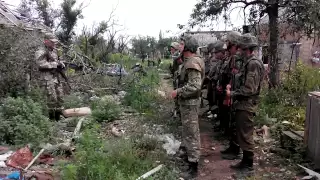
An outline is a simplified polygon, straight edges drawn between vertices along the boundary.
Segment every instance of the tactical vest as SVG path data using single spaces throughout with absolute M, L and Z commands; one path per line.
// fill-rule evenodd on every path
M 236 75 L 239 82 L 239 86 L 238 88 L 245 85 L 247 74 L 247 67 L 249 63 L 249 62 L 253 61 L 257 61 L 259 63 L 260 67 L 259 71 L 260 73 L 260 78 L 258 87 L 257 91 L 252 97 L 252 98 L 257 99 L 259 98 L 261 88 L 264 76 L 264 69 L 263 62 L 255 57 L 252 57 L 246 61 L 241 69 L 240 73 Z
M 195 56 L 193 57 L 186 58 L 185 57 L 184 62 L 181 66 L 181 68 L 179 80 L 179 87 L 183 87 L 186 83 L 187 81 L 188 83 L 188 78 L 186 72 L 187 69 L 194 69 L 200 72 L 201 72 L 201 78 L 202 80 L 205 76 L 205 65 L 203 59 L 202 60 L 199 56 Z M 198 92 L 201 93 L 201 92 L 202 91 Z

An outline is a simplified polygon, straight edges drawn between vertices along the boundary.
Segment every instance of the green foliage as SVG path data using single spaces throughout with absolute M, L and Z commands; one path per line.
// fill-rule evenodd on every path
M 77 108 L 85 106 L 85 103 L 83 99 L 80 95 L 74 94 L 70 94 L 72 95 L 65 96 L 64 99 L 63 107 L 67 109 L 72 108 Z
M 160 69 L 165 70 L 163 71 L 168 71 L 171 69 L 169 68 L 171 64 L 172 67 L 172 61 L 173 63 L 172 59 L 166 59 L 162 60 L 162 61 L 160 65 Z
M 1 107 L 0 112 L 1 125 L 0 126 L 0 141 L 6 143 L 16 145 L 24 145 L 28 143 L 39 144 L 37 143 L 46 142 L 50 138 L 52 125 L 47 117 L 43 115 L 42 109 L 41 105 L 28 98 L 25 99 L 21 98 L 12 98 L 10 97 L 5 99 Z
M 85 131 L 82 136 L 78 145 L 74 163 L 63 167 L 62 179 L 70 180 L 74 179 L 98 180 L 112 179 L 113 180 L 134 180 L 157 165 L 155 163 L 161 153 L 153 153 L 154 145 L 148 146 L 145 145 L 146 141 L 138 145 L 140 140 L 130 140 L 120 139 L 106 141 L 100 138 L 98 133 L 99 129 L 95 128 L 90 130 Z M 173 173 L 164 168 L 159 173 L 159 177 L 149 178 L 152 179 L 175 179 Z M 152 147 L 152 149 L 146 149 L 143 147 Z
M 102 98 L 102 99 L 92 102 L 91 106 L 92 110 L 92 116 L 95 121 L 100 122 L 109 122 L 117 119 L 118 118 L 119 118 L 121 111 L 120 106 L 116 104 L 111 100 L 107 98 Z
M 125 97 L 125 103 L 130 106 L 139 111 L 140 112 L 148 112 L 153 110 L 153 106 L 156 102 L 158 96 L 157 95 L 157 87 L 159 86 L 160 80 L 159 73 L 154 70 L 150 71 L 149 71 L 147 76 L 136 77 L 133 77 L 135 81 L 129 85 L 126 96 Z
M 121 59 L 121 55 L 120 53 L 116 53 L 114 54 L 109 54 L 108 57 L 108 63 L 115 63 L 122 64 L 126 69 L 126 70 L 131 68 L 138 60 L 129 56 L 125 55 L 124 56 L 123 54 Z
M 266 116 L 277 119 L 277 122 L 288 121 L 292 123 L 294 128 L 299 129 L 304 127 L 306 104 L 307 94 L 312 91 L 319 90 L 320 82 L 319 70 L 316 68 L 309 67 L 299 62 L 294 70 L 287 75 L 285 73 L 283 80 L 283 84 L 276 89 L 270 90 L 265 90 L 262 94 L 261 102 L 259 106 L 258 117 L 257 116 L 258 123 L 264 123 L 269 124 L 274 122 L 266 122 Z

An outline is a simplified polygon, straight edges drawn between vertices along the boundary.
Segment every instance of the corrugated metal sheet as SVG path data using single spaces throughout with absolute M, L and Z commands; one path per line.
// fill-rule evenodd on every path
M 305 133 L 305 143 L 307 146 L 308 155 L 314 162 L 316 166 L 316 168 L 320 168 L 320 92 L 310 92 L 308 96 L 308 102 L 306 112 Z

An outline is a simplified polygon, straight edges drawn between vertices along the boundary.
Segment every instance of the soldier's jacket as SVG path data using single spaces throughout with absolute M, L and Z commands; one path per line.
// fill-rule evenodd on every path
M 217 82 L 219 79 L 220 74 L 220 70 L 223 64 L 223 61 L 222 60 L 218 60 L 216 63 L 216 64 L 215 68 L 214 66 L 212 70 L 212 74 L 211 78 L 212 76 L 212 81 L 213 81 Z
M 243 60 L 242 60 L 241 56 L 237 55 L 232 55 L 234 56 L 230 56 L 228 72 L 230 77 L 231 87 L 232 90 L 239 88 L 240 84 L 239 85 L 239 80 L 236 79 L 236 75 L 239 73 L 240 73 L 241 68 L 243 64 Z
M 184 58 L 184 62 L 181 66 L 181 71 L 179 79 L 179 87 L 177 90 L 178 97 L 179 99 L 179 103 L 183 105 L 198 105 L 200 102 L 201 89 L 202 81 L 205 75 L 205 65 L 203 59 L 197 56 L 192 57 Z
M 236 81 L 239 81 L 239 88 L 236 89 L 232 94 L 232 95 L 236 101 L 234 105 L 234 108 L 238 110 L 243 110 L 255 113 L 257 110 L 260 90 L 262 83 L 264 75 L 263 76 L 264 71 L 263 62 L 254 56 L 251 57 L 246 59 L 243 64 L 240 71 L 241 72 L 236 75 Z
M 57 74 L 52 72 L 52 70 L 57 69 L 58 64 L 58 57 L 57 52 L 56 50 L 50 51 L 49 52 L 44 48 L 42 48 L 37 51 L 36 50 L 35 56 L 37 64 L 38 65 L 40 70 L 42 70 L 42 74 L 41 78 L 46 81 L 50 81 L 56 83 L 58 83 L 58 76 Z M 48 60 L 46 54 L 46 53 L 50 53 L 50 54 L 53 59 L 54 60 Z

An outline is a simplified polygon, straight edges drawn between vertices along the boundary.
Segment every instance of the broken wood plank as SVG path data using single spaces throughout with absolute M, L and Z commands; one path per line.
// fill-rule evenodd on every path
M 41 149 L 41 150 L 37 155 L 37 156 L 33 158 L 33 159 L 29 164 L 24 170 L 25 171 L 27 171 L 34 163 L 45 150 L 46 149 Z
M 154 174 L 163 168 L 165 166 L 162 164 L 160 165 L 146 173 L 138 178 L 137 180 L 140 180 L 145 179 Z
M 66 118 L 73 117 L 79 117 L 89 115 L 91 114 L 91 109 L 88 107 L 81 107 L 83 108 L 79 108 L 67 109 L 62 112 L 64 117 L 68 117 Z

